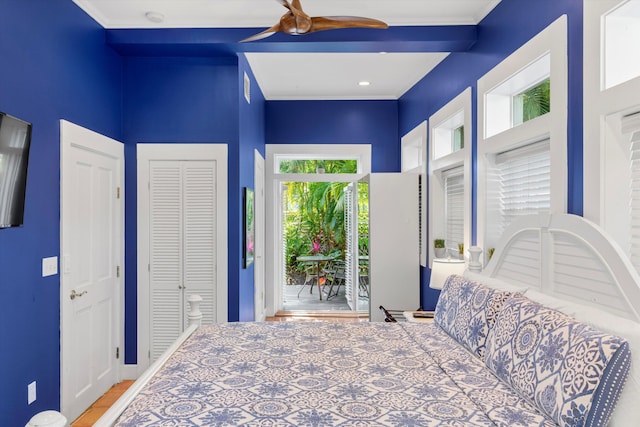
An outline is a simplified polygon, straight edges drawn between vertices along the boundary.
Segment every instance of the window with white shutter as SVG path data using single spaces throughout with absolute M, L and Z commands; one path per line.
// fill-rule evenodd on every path
M 445 195 L 445 244 L 450 253 L 457 253 L 458 249 L 458 244 L 464 243 L 464 168 L 460 166 L 443 172 Z
M 506 227 L 516 218 L 520 216 L 534 214 L 551 208 L 551 171 L 550 148 L 549 139 L 496 154 L 494 164 L 489 167 L 487 178 L 487 207 L 488 213 L 487 226 L 489 233 L 487 240 L 489 247 L 494 247 Z
M 516 217 L 534 214 L 544 211 L 554 214 L 567 212 L 570 199 L 568 195 L 569 170 L 567 157 L 568 135 L 567 107 L 568 103 L 567 26 L 566 15 L 557 19 L 478 80 L 477 197 L 477 228 L 476 243 L 483 251 L 483 263 L 488 262 L 490 255 L 502 236 L 504 230 Z
M 629 255 L 634 266 L 640 272 L 640 112 L 622 118 L 622 134 L 629 138 L 630 160 L 630 178 L 629 182 L 630 200 L 629 206 L 630 236 Z
M 448 255 L 458 256 L 460 243 L 467 249 L 471 246 L 471 167 L 472 161 L 470 143 L 473 132 L 471 105 L 472 97 L 472 88 L 467 88 L 430 117 L 430 148 L 428 194 L 428 223 L 429 261 L 435 257 L 434 245 L 436 240 L 444 239 Z

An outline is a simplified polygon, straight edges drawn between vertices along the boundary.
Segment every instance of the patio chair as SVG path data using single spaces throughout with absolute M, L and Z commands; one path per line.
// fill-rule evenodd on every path
M 317 273 L 317 269 L 315 264 L 311 264 L 305 267 L 305 279 L 301 288 L 298 293 L 298 299 L 300 294 L 305 287 L 310 283 L 310 295 L 313 291 L 314 282 L 316 282 L 318 277 Z
M 358 296 L 364 298 L 368 299 L 370 295 L 369 292 L 369 271 L 368 264 L 359 264 L 359 289 Z
M 327 267 L 324 271 L 326 276 L 326 281 L 325 285 L 326 293 L 327 294 L 326 299 L 328 300 L 338 295 L 341 286 L 345 286 L 345 262 L 342 260 L 333 260 Z

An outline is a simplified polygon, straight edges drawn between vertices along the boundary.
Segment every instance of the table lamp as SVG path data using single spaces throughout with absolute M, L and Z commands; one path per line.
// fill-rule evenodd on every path
M 464 260 L 454 259 L 434 259 L 432 263 L 432 269 L 429 287 L 433 289 L 442 289 L 445 282 L 448 277 L 453 274 L 462 274 L 465 269 L 465 264 Z

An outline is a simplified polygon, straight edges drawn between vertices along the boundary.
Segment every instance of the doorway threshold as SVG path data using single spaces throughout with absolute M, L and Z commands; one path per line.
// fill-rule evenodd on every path
M 369 321 L 369 313 L 366 311 L 346 311 L 324 310 L 280 310 L 272 317 L 265 319 L 268 321 L 303 321 L 307 320 L 311 321 L 316 320 L 323 320 L 346 321 L 360 322 Z

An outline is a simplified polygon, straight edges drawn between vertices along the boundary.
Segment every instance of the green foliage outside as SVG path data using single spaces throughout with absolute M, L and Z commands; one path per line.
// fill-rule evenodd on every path
M 348 184 L 337 182 L 288 182 L 286 186 L 283 226 L 284 235 L 286 242 L 286 270 L 289 278 L 304 270 L 305 265 L 297 262 L 297 256 L 314 254 L 333 255 L 343 260 L 346 248 L 346 238 L 344 224 L 344 212 L 345 204 L 344 189 Z M 317 166 L 315 160 L 293 160 L 280 163 L 280 172 L 285 173 L 315 173 L 316 167 L 324 167 L 326 173 L 355 173 L 356 162 L 348 160 L 323 160 L 323 166 Z M 358 185 L 359 201 L 359 217 L 358 222 L 360 254 L 368 254 L 368 185 Z
M 516 96 L 516 102 L 522 102 L 522 123 L 550 112 L 550 79 L 546 79 L 537 85 Z

